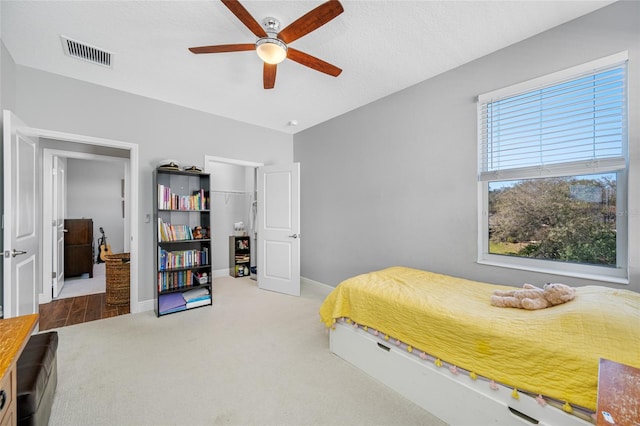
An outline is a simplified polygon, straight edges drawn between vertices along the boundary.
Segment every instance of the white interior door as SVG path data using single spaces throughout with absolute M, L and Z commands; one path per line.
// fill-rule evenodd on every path
M 53 298 L 57 298 L 64 285 L 64 234 L 66 231 L 64 228 L 64 223 L 66 203 L 65 204 L 66 196 L 65 194 L 66 184 L 65 170 L 66 166 L 66 158 L 55 156 L 53 157 L 52 208 L 53 217 L 52 222 L 52 270 Z
M 37 139 L 20 134 L 18 129 L 26 126 L 10 111 L 4 110 L 3 117 L 4 190 L 4 209 L 3 213 L 4 231 L 4 317 L 9 318 L 38 312 L 39 238 L 37 222 L 38 202 L 37 194 L 38 183 L 37 152 L 38 144 Z
M 276 166 L 267 166 L 258 168 L 258 177 L 257 194 L 258 198 L 257 279 L 259 288 L 297 296 L 300 296 L 300 227 L 299 162 L 290 165 Z

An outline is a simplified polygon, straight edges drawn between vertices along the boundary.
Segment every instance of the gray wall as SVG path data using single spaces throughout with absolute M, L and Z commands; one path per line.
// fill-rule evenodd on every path
M 93 233 L 96 256 L 99 252 L 98 239 L 102 236 L 98 228 L 103 227 L 109 245 L 113 253 L 124 253 L 124 219 L 122 215 L 122 187 L 121 183 L 124 178 L 124 164 L 108 161 L 89 160 L 68 158 L 66 168 L 67 190 L 66 195 L 67 201 L 65 218 L 71 219 L 78 218 L 92 218 L 94 227 Z
M 625 50 L 629 51 L 629 95 L 630 179 L 629 211 L 631 285 L 623 286 L 640 292 L 640 125 L 637 119 L 640 114 L 638 83 L 640 79 L 640 2 L 619 2 L 409 88 L 295 135 L 294 140 L 294 160 L 301 162 L 302 276 L 333 286 L 349 276 L 393 265 L 405 265 L 472 279 L 519 286 L 524 282 L 539 283 L 558 281 L 574 285 L 595 284 L 583 280 L 477 265 L 477 159 L 476 100 L 478 95 Z
M 155 251 L 153 246 L 152 223 L 145 223 L 145 215 L 152 215 L 152 171 L 161 160 L 170 158 L 182 165 L 203 165 L 204 156 L 208 155 L 271 164 L 282 164 L 293 162 L 292 136 L 182 107 L 17 65 L 15 69 L 15 112 L 27 125 L 37 128 L 129 142 L 139 145 L 139 217 L 131 220 L 139 226 L 140 266 L 138 280 L 138 302 L 153 299 L 153 255 Z

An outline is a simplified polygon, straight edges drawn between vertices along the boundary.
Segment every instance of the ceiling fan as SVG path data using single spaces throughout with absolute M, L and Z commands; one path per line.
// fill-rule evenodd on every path
M 263 20 L 264 29 L 237 0 L 221 0 L 224 5 L 250 30 L 259 38 L 255 43 L 250 43 L 204 46 L 188 48 L 192 53 L 197 54 L 230 52 L 256 50 L 258 55 L 263 61 L 263 83 L 264 89 L 272 89 L 275 85 L 277 64 L 287 58 L 313 69 L 335 77 L 342 73 L 341 69 L 320 59 L 288 46 L 292 42 L 315 30 L 330 21 L 343 12 L 343 8 L 338 0 L 330 0 L 318 6 L 281 30 L 279 21 L 269 16 Z

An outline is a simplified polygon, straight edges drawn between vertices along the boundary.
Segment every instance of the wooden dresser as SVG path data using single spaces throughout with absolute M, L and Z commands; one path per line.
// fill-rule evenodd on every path
M 15 426 L 17 422 L 16 395 L 17 382 L 16 375 L 16 364 L 36 325 L 38 320 L 38 314 L 28 315 L 6 319 L 0 319 L 0 426 Z
M 93 275 L 94 253 L 93 248 L 93 223 L 92 219 L 65 219 L 64 224 L 65 231 L 64 244 L 64 271 L 65 277 L 69 277 L 78 276 L 87 273 L 91 279 Z

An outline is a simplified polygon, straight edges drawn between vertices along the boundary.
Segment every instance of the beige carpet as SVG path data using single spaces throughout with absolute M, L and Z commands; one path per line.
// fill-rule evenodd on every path
M 328 336 L 316 313 L 327 291 L 320 286 L 303 286 L 300 298 L 256 289 L 256 282 L 247 278 L 221 278 L 214 281 L 214 305 L 158 318 L 151 312 L 127 315 L 58 329 L 60 340 L 58 355 L 59 380 L 50 422 L 50 426 L 61 425 L 445 425 L 440 420 L 329 352 Z

